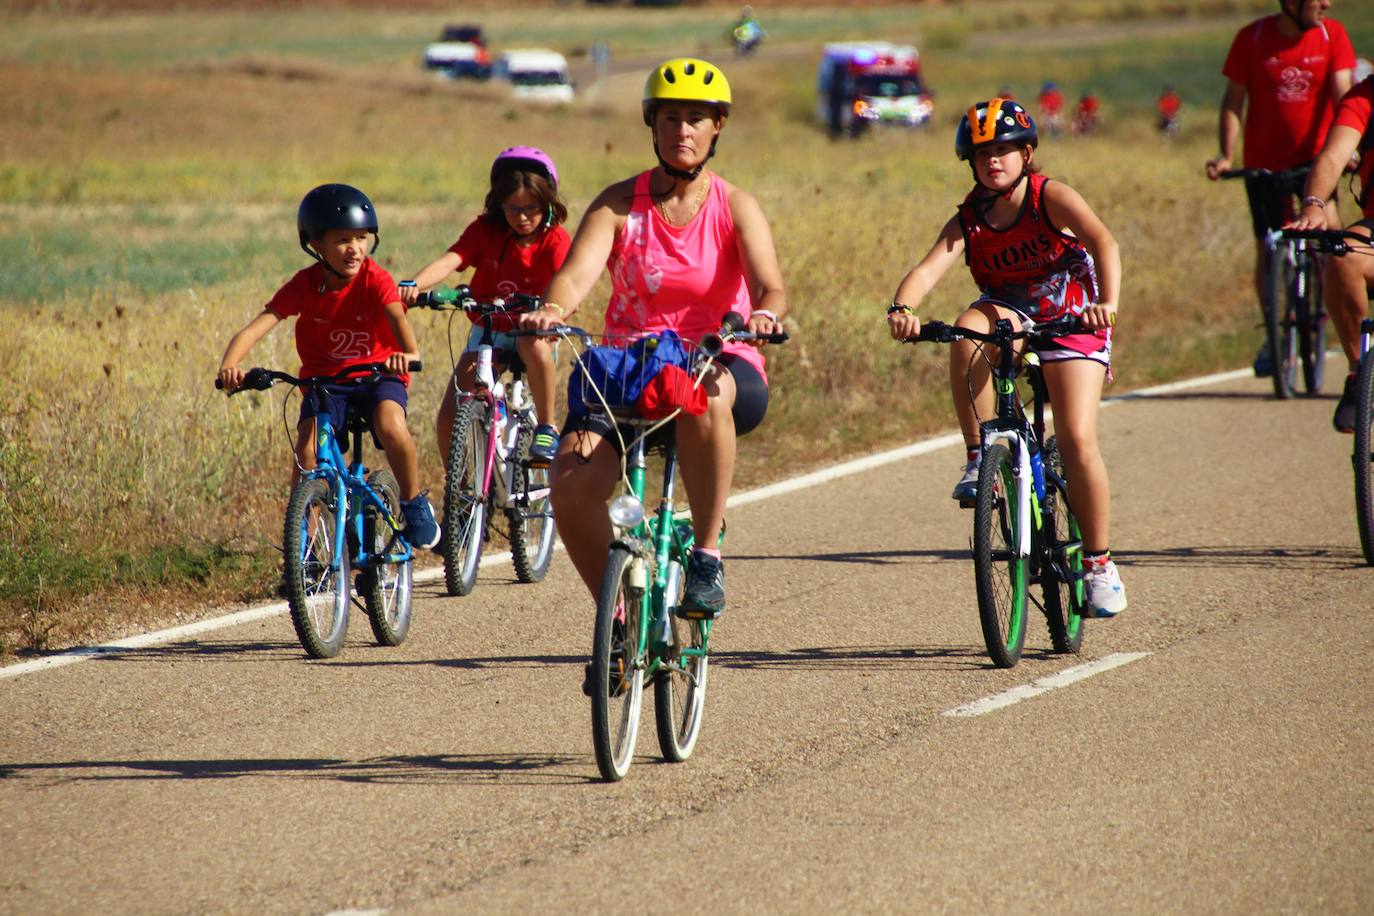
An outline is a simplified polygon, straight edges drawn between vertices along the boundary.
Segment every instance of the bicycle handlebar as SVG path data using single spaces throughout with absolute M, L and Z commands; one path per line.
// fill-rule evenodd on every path
M 1295 168 L 1286 170 L 1254 169 L 1230 169 L 1220 172 L 1218 177 L 1222 179 L 1247 178 L 1270 179 L 1283 181 L 1304 177 L 1311 171 L 1311 166 L 1300 166 Z
M 415 306 L 439 310 L 453 309 L 482 314 L 506 313 L 510 314 L 536 311 L 544 306 L 542 297 L 518 292 L 507 297 L 495 297 L 489 300 L 476 299 L 466 284 L 451 289 L 442 287 L 418 293 Z
M 1083 325 L 1077 316 L 1070 315 L 1039 324 L 1030 324 L 1018 330 L 999 331 L 996 324 L 990 333 L 954 326 L 941 321 L 930 321 L 922 324 L 919 333 L 915 336 L 901 339 L 903 343 L 935 342 L 940 343 L 951 343 L 960 339 L 969 339 L 999 345 L 1004 345 L 1018 339 L 1043 338 L 1054 338 L 1076 333 L 1090 333 L 1094 330 Z
M 1332 230 L 1328 229 L 1320 230 L 1276 229 L 1269 234 L 1274 238 L 1288 240 L 1303 240 L 1311 242 L 1318 251 L 1336 256 L 1343 256 L 1354 249 L 1350 242 L 1357 242 L 1366 247 L 1374 247 L 1374 238 L 1342 229 Z
M 248 390 L 267 390 L 280 381 L 299 387 L 342 382 L 352 379 L 374 379 L 387 374 L 387 366 L 381 363 L 371 363 L 348 367 L 333 375 L 298 378 L 287 373 L 260 367 L 254 367 L 246 372 L 242 384 L 230 392 L 230 396 Z M 408 365 L 408 372 L 419 372 L 423 370 L 423 363 L 419 360 L 411 360 Z M 223 390 L 222 379 L 215 378 L 215 389 Z

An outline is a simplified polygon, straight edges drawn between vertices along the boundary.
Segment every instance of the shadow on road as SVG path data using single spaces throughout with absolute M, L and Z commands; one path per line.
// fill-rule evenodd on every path
M 968 548 L 957 549 L 899 550 L 871 551 L 843 551 L 809 554 L 775 554 L 765 555 L 729 554 L 727 558 L 728 562 L 807 561 L 834 563 L 847 563 L 867 565 L 894 565 L 906 560 L 919 559 L 932 559 L 968 562 L 972 556 Z
M 786 668 L 794 670 L 905 670 L 920 671 L 977 670 L 993 667 L 984 652 L 973 646 L 831 646 L 772 650 L 711 651 L 711 663 L 720 667 L 750 669 Z M 1036 657 L 1037 652 L 1028 649 L 1023 656 L 1029 658 Z
M 456 782 L 501 782 L 505 784 L 579 784 L 597 781 L 566 769 L 587 764 L 586 757 L 566 755 L 401 755 L 354 760 L 323 758 L 239 759 L 213 760 L 109 760 L 30 763 L 0 763 L 0 779 L 42 779 L 46 782 L 65 782 L 127 780 L 213 780 L 263 777 L 318 779 L 363 783 L 451 785 Z
M 1229 568 L 1255 567 L 1268 569 L 1283 568 L 1313 572 L 1328 570 L 1360 568 L 1364 566 L 1363 556 L 1357 547 L 1344 545 L 1323 545 L 1287 547 L 1275 546 L 1216 545 L 1180 547 L 1157 550 L 1137 550 L 1126 547 L 1113 551 L 1113 559 L 1122 567 L 1172 567 L 1187 566 Z

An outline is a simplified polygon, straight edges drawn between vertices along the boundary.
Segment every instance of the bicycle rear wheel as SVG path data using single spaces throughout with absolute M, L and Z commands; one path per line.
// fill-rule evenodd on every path
M 350 601 L 349 560 L 346 551 L 337 551 L 336 544 L 339 508 L 332 489 L 324 479 L 302 480 L 294 489 L 287 509 L 284 533 L 284 580 L 292 621 L 302 647 L 313 658 L 335 657 L 343 645 L 347 631 Z
M 1265 311 L 1266 335 L 1273 372 L 1271 379 L 1276 399 L 1289 399 L 1295 394 L 1299 361 L 1297 337 L 1293 318 L 1296 306 L 1293 298 L 1295 294 L 1293 271 L 1286 248 L 1277 248 L 1270 252 L 1270 266 L 1267 287 L 1269 296 Z
M 616 782 L 625 776 L 631 764 L 638 731 L 643 689 L 643 668 L 640 647 L 640 619 L 643 590 L 637 579 L 633 554 L 623 547 L 613 547 L 609 553 L 597 605 L 591 670 L 592 728 L 595 756 L 602 779 Z
M 1357 376 L 1357 402 L 1352 459 L 1355 482 L 1355 495 L 1357 522 L 1363 554 L 1367 565 L 1374 565 L 1374 352 L 1361 356 Z
M 525 505 L 518 504 L 530 492 L 548 489 L 549 483 L 549 471 L 547 467 L 532 468 L 527 465 L 529 447 L 532 442 L 535 426 L 534 418 L 525 412 L 521 416 L 513 460 L 514 468 L 512 495 L 517 503 L 506 511 L 513 562 L 517 578 L 520 582 L 529 583 L 541 581 L 547 573 L 551 560 L 556 532 L 550 501 L 547 493 L 537 499 L 529 499 Z
M 475 585 L 486 529 L 487 495 L 484 489 L 484 476 L 487 453 L 488 419 L 487 405 L 483 401 L 469 400 L 458 406 L 451 436 L 445 480 L 445 498 L 443 524 L 443 553 L 446 587 L 450 595 L 468 595 Z
M 685 761 L 691 754 L 700 733 L 707 684 L 708 662 L 706 648 L 707 622 L 681 619 L 672 612 L 681 600 L 684 579 L 679 563 L 672 561 L 677 573 L 671 572 L 667 578 L 673 593 L 665 595 L 666 613 L 672 629 L 672 641 L 668 651 L 669 661 L 655 678 L 655 718 L 659 745 L 664 757 L 675 762 Z
M 1042 454 L 1045 470 L 1046 499 L 1042 508 L 1043 526 L 1041 534 L 1043 549 L 1039 574 L 1046 619 L 1054 652 L 1075 653 L 1080 650 L 1084 633 L 1084 583 L 1082 573 L 1082 535 L 1069 503 L 1067 490 L 1057 482 L 1063 480 L 1062 461 L 1055 440 L 1051 437 Z
M 999 443 L 988 448 L 982 458 L 974 516 L 974 561 L 980 620 L 986 646 L 995 666 L 1005 668 L 1014 667 L 1020 659 L 1026 631 L 1027 575 L 1027 558 L 1016 555 L 1019 538 L 1017 523 L 1015 465 L 1010 449 Z
M 411 618 L 412 594 L 412 562 L 374 563 L 360 575 L 360 589 L 363 593 L 372 631 L 379 645 L 394 646 L 401 644 L 407 636 Z M 399 552 L 404 547 L 383 514 L 371 505 L 364 509 L 363 531 L 367 552 L 375 558 L 385 557 L 389 552 Z M 399 485 L 390 471 L 380 469 L 369 475 L 368 483 L 383 501 L 394 519 L 400 519 Z

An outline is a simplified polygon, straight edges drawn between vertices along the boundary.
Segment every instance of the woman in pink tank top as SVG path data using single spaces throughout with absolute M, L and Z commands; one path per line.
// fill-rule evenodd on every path
M 632 337 L 671 329 L 689 341 L 715 331 L 728 311 L 742 315 L 750 331 L 766 334 L 779 330 L 787 305 L 771 230 L 755 198 L 704 168 L 714 152 L 732 102 L 728 81 L 716 67 L 702 60 L 686 58 L 668 61 L 649 74 L 643 98 L 644 121 L 651 129 L 658 166 L 604 189 L 585 212 L 565 264 L 552 279 L 545 298 L 567 320 L 590 292 L 604 268 L 610 272 L 612 291 L 605 318 L 606 333 Z M 676 421 L 676 442 L 698 546 L 688 570 L 682 607 L 712 618 L 724 609 L 723 567 L 717 545 L 733 474 L 737 437 L 758 425 L 766 411 L 768 392 L 763 354 L 757 346 L 736 344 L 729 346 L 706 381 L 709 405 L 702 416 L 681 415 Z M 619 478 L 618 442 L 604 416 L 569 416 L 551 470 L 551 496 L 557 525 L 575 567 L 594 596 L 599 588 L 612 530 L 604 508 Z M 547 312 L 525 318 L 527 327 L 549 326 L 558 320 Z

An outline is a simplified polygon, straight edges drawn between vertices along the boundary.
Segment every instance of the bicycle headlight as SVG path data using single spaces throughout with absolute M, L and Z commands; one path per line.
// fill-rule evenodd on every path
M 613 499 L 608 508 L 608 514 L 613 525 L 621 528 L 628 529 L 636 527 L 643 522 L 645 516 L 644 507 L 640 500 L 629 494 L 624 494 Z

